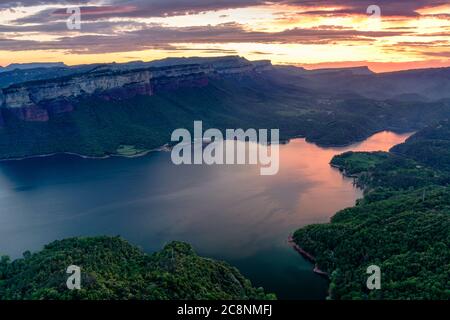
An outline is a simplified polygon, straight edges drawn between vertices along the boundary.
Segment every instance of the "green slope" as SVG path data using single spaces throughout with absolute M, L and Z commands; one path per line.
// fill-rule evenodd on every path
M 445 161 L 440 163 L 434 160 L 446 156 L 448 149 L 434 148 L 433 142 L 450 139 L 449 122 L 444 122 L 437 125 L 431 126 L 416 134 L 404 144 L 392 149 L 397 153 L 346 153 L 333 159 L 332 164 L 340 168 L 344 173 L 355 177 L 359 185 L 365 188 L 365 196 L 355 207 L 342 210 L 334 216 L 329 224 L 307 226 L 295 232 L 294 239 L 297 244 L 315 256 L 319 267 L 331 274 L 330 297 L 336 299 L 450 299 L 450 171 Z M 369 265 L 378 265 L 382 271 L 381 290 L 368 290 L 366 286 L 367 275 L 366 270 Z M 424 158 L 422 148 L 427 145 L 432 154 Z
M 102 156 L 116 153 L 123 145 L 132 146 L 139 150 L 155 148 L 169 142 L 172 131 L 177 128 L 191 128 L 194 120 L 202 120 L 205 127 L 226 128 L 279 128 L 282 140 L 300 135 L 305 136 L 309 141 L 324 145 L 343 145 L 363 139 L 380 130 L 389 129 L 403 131 L 422 127 L 433 120 L 448 116 L 450 112 L 450 104 L 445 101 L 427 104 L 423 103 L 383 102 L 349 96 L 342 97 L 305 89 L 294 83 L 287 83 L 276 74 L 267 73 L 267 75 L 217 80 L 211 80 L 208 86 L 199 88 L 183 88 L 166 92 L 159 92 L 153 96 L 139 96 L 128 99 L 105 100 L 94 96 L 71 101 L 75 108 L 74 112 L 52 116 L 49 122 L 40 123 L 19 121 L 3 110 L 6 125 L 0 128 L 0 158 L 13 158 L 59 152 L 71 152 L 94 156 Z M 424 108 L 428 112 L 423 116 Z
M 35 300 L 48 299 L 66 300 L 70 299 L 111 300 L 139 299 L 144 300 L 189 299 L 273 299 L 274 295 L 264 293 L 262 288 L 257 289 L 234 268 L 223 262 L 200 257 L 195 253 L 190 245 L 179 242 L 174 242 L 167 245 L 162 250 L 151 255 L 146 254 L 119 237 L 97 237 L 93 238 L 76 238 L 53 242 L 36 254 L 24 253 L 24 258 L 11 262 L 4 256 L 0 263 L 0 300 L 17 299 Z M 78 265 L 81 269 L 81 290 L 68 290 L 66 284 L 67 277 L 66 270 L 69 265 Z

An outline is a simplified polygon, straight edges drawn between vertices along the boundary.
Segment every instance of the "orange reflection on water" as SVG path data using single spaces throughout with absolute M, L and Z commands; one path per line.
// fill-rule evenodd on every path
M 337 169 L 331 167 L 329 163 L 334 156 L 349 151 L 387 151 L 393 146 L 403 142 L 411 135 L 411 133 L 401 134 L 396 134 L 392 132 L 380 132 L 362 142 L 350 145 L 346 147 L 330 148 L 321 148 L 314 144 L 307 143 L 304 139 L 296 139 L 292 141 L 286 146 L 280 147 L 280 172 L 277 178 L 279 182 L 286 179 L 292 180 L 296 178 L 299 180 L 308 181 L 309 188 L 303 188 L 298 195 L 298 201 L 296 207 L 296 214 L 299 224 L 306 224 L 326 221 L 338 210 L 354 205 L 356 199 L 362 197 L 362 191 L 354 188 L 350 179 L 343 177 Z
M 251 255 L 259 251 L 276 246 L 285 247 L 285 242 L 289 234 L 301 227 L 310 224 L 327 222 L 338 211 L 354 205 L 356 200 L 362 197 L 362 191 L 354 187 L 352 179 L 346 178 L 336 169 L 329 166 L 333 156 L 349 151 L 388 151 L 391 147 L 404 141 L 411 134 L 397 134 L 389 132 L 380 132 L 362 142 L 340 148 L 323 148 L 302 139 L 295 139 L 279 147 L 279 171 L 276 175 L 261 176 L 258 166 L 246 165 L 212 166 L 203 166 L 199 168 L 199 179 L 195 179 L 196 183 L 183 190 L 182 197 L 178 193 L 178 201 L 183 203 L 183 210 L 171 210 L 175 223 L 171 223 L 172 238 L 184 238 L 178 235 L 192 234 L 195 229 L 196 239 L 189 239 L 191 243 L 202 247 L 203 252 L 216 252 L 219 247 L 223 256 Z M 178 179 L 189 181 L 189 177 L 183 178 L 188 171 L 176 167 Z

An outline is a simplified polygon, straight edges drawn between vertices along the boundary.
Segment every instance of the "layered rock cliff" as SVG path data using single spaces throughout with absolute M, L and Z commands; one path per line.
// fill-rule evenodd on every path
M 0 90 L 0 108 L 5 112 L 9 112 L 21 120 L 30 121 L 48 121 L 53 114 L 73 111 L 73 101 L 77 97 L 94 94 L 106 99 L 126 99 L 138 95 L 152 95 L 159 90 L 174 90 L 181 87 L 193 87 L 204 86 L 208 84 L 208 79 L 212 78 L 241 75 L 266 71 L 271 67 L 270 61 L 262 61 L 252 62 L 236 56 L 197 60 L 193 63 L 184 63 L 155 67 L 150 64 L 143 63 L 132 65 L 101 65 L 85 73 L 60 78 L 26 82 L 13 85 Z M 4 124 L 0 112 L 0 125 Z

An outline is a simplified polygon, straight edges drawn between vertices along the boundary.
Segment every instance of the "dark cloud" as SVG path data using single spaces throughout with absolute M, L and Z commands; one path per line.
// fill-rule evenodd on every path
M 342 8 L 331 13 L 334 14 L 366 14 L 368 6 L 375 5 L 380 7 L 382 16 L 396 16 L 411 17 L 418 16 L 417 10 L 419 9 L 438 6 L 448 4 L 448 0 L 367 0 L 287 0 L 280 2 L 311 8 L 312 10 L 302 14 L 330 14 L 330 11 L 324 11 L 316 10 L 316 8 L 325 7 L 335 7 Z
M 155 24 L 141 23 L 129 21 L 108 21 L 104 20 L 92 22 L 86 22 L 82 24 L 82 30 L 78 31 L 69 31 L 66 24 L 66 20 L 57 20 L 57 21 L 44 24 L 34 25 L 0 25 L 0 33 L 8 34 L 11 33 L 15 34 L 34 33 L 39 33 L 60 36 L 76 32 L 77 33 L 87 33 L 110 34 L 114 34 L 114 30 L 118 28 L 123 29 L 129 28 L 127 29 L 145 28 L 150 26 L 159 25 Z
M 120 31 L 109 35 L 83 35 L 68 37 L 62 37 L 55 41 L 28 42 L 18 41 L 0 42 L 0 49 L 15 50 L 57 49 L 69 51 L 73 53 L 94 53 L 121 52 L 131 47 L 135 51 L 158 48 L 159 49 L 174 49 L 173 44 L 186 43 L 208 44 L 213 43 L 241 43 L 245 42 L 258 43 L 314 43 L 319 44 L 334 43 L 340 41 L 365 41 L 369 42 L 378 37 L 386 37 L 405 34 L 403 32 L 391 31 L 362 31 L 330 27 L 326 29 L 306 29 L 296 28 L 272 33 L 266 32 L 248 31 L 241 25 L 234 23 L 228 23 L 215 26 L 202 26 L 171 28 L 158 25 L 148 25 L 144 28 L 137 30 L 125 32 Z M 91 28 L 107 28 L 101 23 L 93 23 Z
M 73 53 L 94 53 L 121 52 L 129 48 L 136 51 L 150 49 L 178 50 L 177 44 L 184 43 L 204 44 L 209 43 L 241 43 L 245 42 L 260 43 L 282 43 L 327 44 L 341 42 L 356 43 L 371 42 L 379 38 L 402 35 L 412 35 L 415 30 L 410 27 L 402 27 L 387 29 L 380 31 L 362 31 L 342 26 L 323 25 L 312 28 L 299 28 L 289 29 L 279 32 L 268 32 L 252 31 L 237 23 L 230 23 L 211 26 L 196 26 L 180 28 L 137 22 L 135 18 L 144 17 L 159 17 L 190 14 L 230 8 L 239 8 L 274 3 L 291 5 L 292 11 L 287 12 L 287 17 L 280 11 L 279 20 L 287 19 L 291 15 L 332 15 L 365 14 L 368 6 L 374 4 L 380 6 L 382 15 L 390 17 L 395 16 L 407 17 L 418 16 L 417 9 L 447 4 L 449 0 L 313 0 L 179 0 L 80 0 L 28 1 L 0 0 L 0 9 L 12 9 L 20 6 L 49 5 L 46 9 L 34 14 L 18 19 L 11 24 L 0 26 L 0 50 L 66 50 Z M 80 5 L 82 16 L 82 31 L 76 32 L 67 30 L 65 21 L 67 17 L 66 10 L 56 7 L 61 4 L 69 6 Z M 58 36 L 56 41 L 38 41 L 12 40 L 13 37 L 22 33 L 49 34 Z M 450 36 L 448 32 L 436 32 L 428 36 Z M 331 12 L 323 8 L 338 7 L 340 8 Z M 119 21 L 111 18 L 125 18 Z
M 423 52 L 421 53 L 427 56 L 443 58 L 450 58 L 450 51 L 446 51 L 442 52 Z
M 418 47 L 448 47 L 450 50 L 450 42 L 445 40 L 436 40 L 434 41 L 427 41 L 429 42 L 421 41 L 409 41 L 397 42 L 396 45 L 397 46 Z
M 268 55 L 272 54 L 268 52 L 257 51 L 254 51 L 250 52 L 251 54 L 258 55 Z
M 111 0 L 107 1 L 89 0 L 19 1 L 6 0 L 0 2 L 0 8 L 11 8 L 20 5 L 31 6 L 29 5 L 45 4 L 50 5 L 54 4 L 83 5 L 81 9 L 85 20 L 91 20 L 116 17 L 134 18 L 141 17 L 159 17 L 191 14 L 222 9 L 241 8 L 258 5 L 271 4 L 285 4 L 293 6 L 294 13 L 302 15 L 329 15 L 366 14 L 367 8 L 371 5 L 379 5 L 382 16 L 397 16 L 410 17 L 418 15 L 418 9 L 447 4 L 449 0 L 329 0 L 256 0 Z M 22 23 L 32 23 L 38 20 L 47 22 L 48 12 L 44 12 L 16 21 Z M 305 12 L 295 10 L 295 6 L 306 8 Z M 54 8 L 53 11 L 60 14 L 64 13 L 64 10 Z M 330 7 L 339 8 L 333 11 L 323 10 Z
M 135 18 L 160 17 L 191 14 L 221 9 L 238 8 L 267 4 L 288 4 L 292 6 L 290 11 L 285 13 L 289 15 L 314 15 L 329 16 L 353 14 L 366 14 L 367 7 L 374 4 L 380 6 L 382 17 L 397 16 L 409 17 L 419 15 L 416 11 L 421 8 L 431 7 L 448 3 L 448 0 L 416 0 L 412 1 L 406 0 L 333 0 L 273 0 L 269 1 L 263 0 L 107 0 L 30 0 L 26 1 L 6 0 L 0 0 L 0 8 L 13 8 L 19 6 L 26 6 L 47 4 L 48 8 L 37 13 L 16 20 L 12 23 L 17 25 L 28 24 L 49 24 L 59 21 L 63 21 L 68 15 L 65 9 L 50 6 L 66 4 L 68 6 L 80 5 L 83 22 L 106 20 L 112 18 L 126 18 L 131 19 Z M 281 11 L 279 20 L 288 19 Z M 331 7 L 339 8 L 332 11 L 323 9 Z M 437 15 L 437 17 L 448 18 L 446 14 Z M 295 6 L 303 7 L 296 11 Z
M 446 40 L 436 40 L 432 41 L 404 41 L 398 42 L 392 45 L 388 45 L 383 47 L 384 52 L 390 52 L 397 53 L 401 52 L 410 54 L 413 53 L 419 56 L 426 56 L 444 58 L 449 58 L 448 54 L 450 51 L 450 41 Z
M 102 2 L 93 0 L 53 1 L 10 1 L 6 0 L 3 4 L 0 0 L 0 8 L 9 8 L 21 5 L 29 6 L 41 4 L 54 5 L 68 4 L 68 6 L 77 5 L 81 5 L 81 10 L 84 20 L 115 18 L 161 17 L 170 16 L 191 14 L 209 11 L 234 8 L 241 8 L 256 5 L 266 4 L 265 0 L 111 0 Z M 35 23 L 47 21 L 55 14 L 60 15 L 65 13 L 64 9 L 54 7 L 24 18 L 18 19 L 15 23 Z
M 45 5 L 59 5 L 63 4 L 72 5 L 84 5 L 90 3 L 95 2 L 95 0 L 20 0 L 0 0 L 0 8 L 8 8 L 25 7 Z

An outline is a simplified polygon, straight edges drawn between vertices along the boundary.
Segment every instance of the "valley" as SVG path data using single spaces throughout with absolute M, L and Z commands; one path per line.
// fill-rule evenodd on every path
M 376 80 L 381 77 L 394 78 L 397 86 L 404 81 L 407 85 L 415 77 L 414 73 L 382 74 L 363 73 L 350 69 L 328 70 L 324 72 L 305 71 L 300 68 L 287 68 L 271 65 L 269 61 L 251 62 L 239 57 L 172 59 L 155 62 L 105 65 L 70 67 L 72 74 L 63 77 L 16 83 L 0 90 L 0 158 L 6 159 L 57 153 L 71 153 L 99 157 L 115 154 L 123 144 L 141 150 L 150 150 L 164 145 L 170 141 L 170 133 L 177 128 L 191 128 L 194 120 L 202 120 L 207 128 L 217 128 L 223 130 L 227 128 L 258 128 L 280 129 L 280 139 L 285 140 L 300 136 L 321 146 L 342 146 L 363 140 L 377 132 L 389 130 L 401 133 L 420 129 L 436 120 L 446 118 L 450 113 L 450 96 L 445 96 L 445 91 L 439 91 L 439 95 L 425 95 L 414 100 L 395 100 L 395 98 L 373 99 L 376 90 L 382 98 L 384 88 L 373 90 L 369 96 L 366 89 L 351 85 L 347 91 L 330 84 L 341 83 L 344 79 L 359 82 L 361 77 Z M 421 70 L 420 76 L 429 88 L 446 87 L 450 82 L 445 69 L 437 70 Z M 404 88 L 398 89 L 392 85 L 393 94 L 400 96 L 407 95 Z M 443 74 L 441 82 L 435 73 Z
M 327 223 L 336 211 L 353 206 L 363 193 L 329 163 L 333 156 L 348 151 L 386 151 L 405 140 L 410 134 L 399 135 L 389 132 L 383 132 L 348 147 L 323 148 L 298 138 L 279 146 L 280 171 L 274 176 L 261 176 L 259 165 L 213 165 L 177 166 L 172 163 L 169 152 L 153 152 L 141 157 L 127 158 L 89 159 L 71 155 L 56 155 L 49 157 L 27 159 L 20 161 L 5 161 L 0 163 L 0 197 L 2 205 L 0 212 L 0 255 L 8 255 L 14 260 L 22 257 L 27 250 L 40 256 L 43 246 L 54 241 L 73 237 L 120 236 L 150 255 L 174 240 L 189 243 L 200 256 L 226 262 L 234 267 L 257 288 L 262 287 L 266 293 L 273 293 L 280 299 L 323 300 L 327 297 L 328 281 L 313 272 L 313 266 L 296 252 L 286 240 L 299 227 L 317 223 Z M 60 254 L 68 257 L 63 261 L 72 262 L 69 248 Z M 44 277 L 35 281 L 42 287 L 46 286 Z M 90 261 L 76 261 L 81 267 Z M 115 275 L 113 274 L 103 276 L 104 281 Z M 38 263 L 33 261 L 29 268 Z
M 0 222 L 1 252 L 16 258 L 25 250 L 24 258 L 12 262 L 4 257 L 0 269 L 0 299 L 76 298 L 201 299 L 326 299 L 448 299 L 448 198 L 449 169 L 448 154 L 450 102 L 448 68 L 417 70 L 376 74 L 365 68 L 311 70 L 231 57 L 169 59 L 151 62 L 73 66 L 54 65 L 2 71 L 0 80 L 8 79 L 0 90 L 0 169 L 2 211 Z M 171 149 L 170 137 L 174 129 L 185 128 L 193 133 L 195 120 L 202 120 L 203 129 L 216 128 L 225 133 L 228 128 L 279 129 L 281 140 L 289 143 L 280 145 L 280 173 L 272 177 L 259 177 L 257 166 L 219 166 L 177 167 L 170 163 L 168 153 L 148 151 Z M 29 278 L 29 271 L 47 259 L 57 264 L 58 256 L 70 261 L 68 248 L 82 246 L 85 258 L 78 261 L 94 273 L 101 272 L 89 263 L 99 255 L 85 244 L 108 246 L 114 270 L 90 282 L 92 292 L 82 292 L 76 297 L 57 287 L 62 266 L 50 271 L 52 278 Z M 106 284 L 124 266 L 109 243 L 120 243 L 125 252 L 138 250 L 120 238 L 107 238 L 118 234 L 157 257 L 156 252 L 173 240 L 182 241 L 173 245 L 184 248 L 189 241 L 210 264 L 205 272 L 213 272 L 209 278 L 184 278 L 195 264 L 203 271 L 203 258 L 180 259 L 181 274 L 172 276 L 173 266 L 164 259 L 143 269 L 141 263 L 151 258 L 141 251 L 129 262 L 138 266 L 123 278 L 119 287 L 109 288 Z M 383 291 L 368 291 L 363 285 L 367 263 L 381 265 L 386 285 Z M 238 287 L 222 285 L 217 266 L 231 277 L 241 279 Z M 314 258 L 315 268 L 291 248 L 287 242 L 290 233 L 299 251 Z M 148 277 L 138 288 L 128 282 Z M 222 260 L 238 268 L 242 274 L 221 264 Z M 330 275 L 330 283 L 318 275 L 313 270 Z M 206 294 L 201 287 L 217 288 L 223 288 Z M 33 281 L 34 285 L 28 288 L 20 279 Z M 418 131 L 404 143 L 412 131 Z

